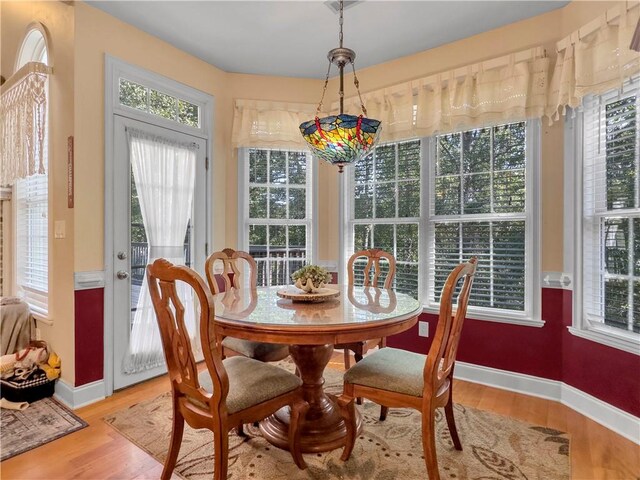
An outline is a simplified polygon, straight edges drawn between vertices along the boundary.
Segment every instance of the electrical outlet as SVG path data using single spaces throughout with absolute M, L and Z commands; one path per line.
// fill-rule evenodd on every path
M 419 328 L 419 336 L 424 337 L 428 337 L 429 335 L 429 326 L 428 322 L 420 321 L 418 322 Z
M 41 330 L 38 328 L 36 328 L 35 331 L 36 340 L 40 341 L 41 339 L 42 341 L 41 334 Z

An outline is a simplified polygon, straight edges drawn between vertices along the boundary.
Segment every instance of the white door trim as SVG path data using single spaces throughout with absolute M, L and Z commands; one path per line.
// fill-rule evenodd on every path
M 114 267 L 113 263 L 114 241 L 113 229 L 115 224 L 113 208 L 114 194 L 113 190 L 114 170 L 114 118 L 115 114 L 179 131 L 205 139 L 207 143 L 207 162 L 210 166 L 207 171 L 206 188 L 206 217 L 209 223 L 206 229 L 206 241 L 207 249 L 211 243 L 214 220 L 211 205 L 212 180 L 214 175 L 213 162 L 213 124 L 214 98 L 210 95 L 166 77 L 141 68 L 105 54 L 105 79 L 104 83 L 105 107 L 104 126 L 105 130 L 104 175 L 104 266 L 105 278 L 104 301 L 104 376 L 105 397 L 113 394 L 114 370 L 113 348 L 113 293 Z M 121 75 L 145 85 L 158 89 L 200 106 L 201 110 L 201 124 L 199 128 L 190 127 L 126 107 L 120 106 L 118 102 L 118 81 Z

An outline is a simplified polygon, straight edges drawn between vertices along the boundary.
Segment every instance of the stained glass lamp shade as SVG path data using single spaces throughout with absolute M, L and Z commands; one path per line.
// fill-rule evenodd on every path
M 377 142 L 381 129 L 381 121 L 366 118 L 361 115 L 357 116 L 345 114 L 341 114 L 322 118 L 317 117 L 300 125 L 300 129 L 304 138 L 318 157 L 332 164 L 338 165 L 341 172 L 343 166 L 360 160 L 370 152 Z
M 377 120 L 366 118 L 367 113 L 359 91 L 359 85 L 354 66 L 355 54 L 353 50 L 343 47 L 343 2 L 340 1 L 340 29 L 339 40 L 340 46 L 331 50 L 328 55 L 329 65 L 326 75 L 322 97 L 318 106 L 316 118 L 300 124 L 300 130 L 305 140 L 318 157 L 339 167 L 339 172 L 343 171 L 344 166 L 355 162 L 363 158 L 373 149 L 379 138 L 381 130 L 381 122 Z M 339 70 L 340 88 L 339 92 L 340 104 L 340 114 L 321 118 L 317 116 L 321 110 L 332 64 L 337 65 Z M 356 116 L 343 113 L 344 103 L 343 75 L 344 67 L 348 62 L 352 65 L 354 77 L 354 83 L 359 97 L 363 115 Z

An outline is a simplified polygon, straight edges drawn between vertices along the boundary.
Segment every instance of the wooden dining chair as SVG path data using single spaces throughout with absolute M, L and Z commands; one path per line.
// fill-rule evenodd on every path
M 455 424 L 452 397 L 453 373 L 458 346 L 474 276 L 477 261 L 474 256 L 469 262 L 460 264 L 450 273 L 442 290 L 438 323 L 432 344 L 426 356 L 408 351 L 392 348 L 384 348 L 369 355 L 350 369 L 344 375 L 343 393 L 337 400 L 347 427 L 347 435 L 341 460 L 348 459 L 354 447 L 357 433 L 355 405 L 355 397 L 364 397 L 382 405 L 414 408 L 422 412 L 422 438 L 425 461 L 429 480 L 439 480 L 435 438 L 435 412 L 437 408 L 444 407 L 446 419 L 455 449 L 463 450 Z M 462 285 L 458 298 L 455 313 L 452 306 L 454 293 L 460 281 Z
M 366 263 L 363 268 L 362 273 L 363 277 L 363 286 L 377 287 L 381 286 L 386 289 L 391 287 L 395 275 L 396 267 L 395 257 L 387 252 L 380 249 L 373 248 L 356 252 L 350 257 L 347 267 L 349 285 L 354 285 L 356 281 L 355 274 L 355 269 L 356 263 L 363 263 L 362 260 L 366 259 Z M 351 364 L 351 352 L 353 351 L 356 363 L 360 361 L 366 352 L 377 345 L 380 349 L 386 346 L 386 338 L 380 338 L 356 342 L 334 345 L 334 348 L 344 350 L 344 361 L 345 369 L 349 369 Z M 382 264 L 388 264 L 386 271 L 382 268 Z M 382 285 L 378 284 L 383 281 Z
M 245 423 L 261 420 L 286 405 L 291 406 L 291 417 L 289 430 L 289 449 L 297 466 L 303 470 L 306 465 L 299 449 L 300 425 L 309 406 L 303 397 L 302 380 L 295 375 L 276 366 L 241 356 L 222 359 L 219 345 L 215 340 L 215 329 L 213 299 L 203 280 L 196 272 L 185 266 L 175 266 L 163 258 L 146 267 L 150 293 L 158 322 L 172 391 L 173 415 L 171 440 L 161 477 L 168 480 L 174 470 L 182 439 L 185 421 L 194 429 L 206 428 L 212 431 L 214 438 L 214 480 L 226 480 L 228 467 L 228 431 Z M 184 282 L 192 288 L 200 307 L 199 330 L 206 369 L 198 373 L 184 318 L 185 308 L 177 293 L 176 282 Z
M 242 267 L 240 261 L 244 262 L 248 270 L 249 281 L 247 287 L 255 290 L 257 283 L 257 266 L 255 261 L 249 253 L 241 251 L 226 248 L 221 251 L 212 253 L 205 262 L 205 270 L 209 287 L 214 294 L 233 289 L 243 289 Z M 265 362 L 272 362 L 281 360 L 289 356 L 289 349 L 287 345 L 251 341 L 232 337 L 222 338 L 223 358 L 233 355 L 241 355 Z M 222 269 L 219 273 L 215 272 L 217 262 L 222 263 Z

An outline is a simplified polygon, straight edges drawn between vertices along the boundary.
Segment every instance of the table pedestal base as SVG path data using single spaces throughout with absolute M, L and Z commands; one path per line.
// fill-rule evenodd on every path
M 335 397 L 324 392 L 323 388 L 324 380 L 322 374 L 333 353 L 333 345 L 292 345 L 289 350 L 302 379 L 305 399 L 310 406 L 302 427 L 300 442 L 301 451 L 305 453 L 328 451 L 343 447 L 346 435 L 346 428 L 335 401 Z M 289 407 L 284 407 L 260 423 L 260 429 L 265 438 L 275 446 L 284 449 L 288 449 L 288 436 L 290 413 Z M 358 433 L 362 427 L 362 419 L 356 410 Z

